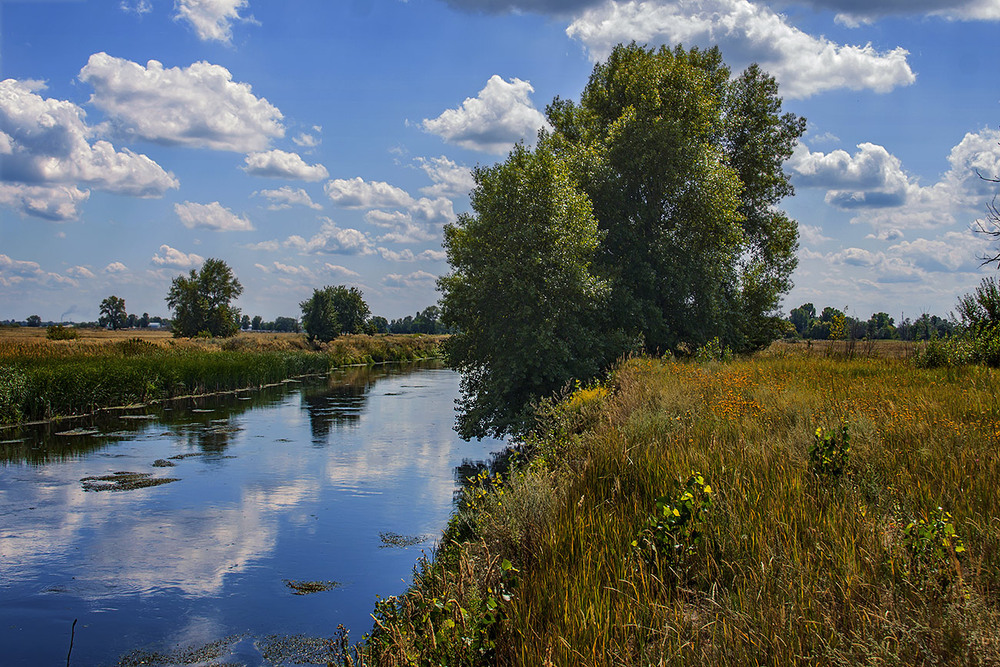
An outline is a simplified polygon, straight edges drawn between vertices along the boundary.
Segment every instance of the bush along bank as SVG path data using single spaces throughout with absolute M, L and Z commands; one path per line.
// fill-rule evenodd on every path
M 160 346 L 137 338 L 81 347 L 79 353 L 62 348 L 50 354 L 44 347 L 13 351 L 0 357 L 0 425 L 84 414 L 105 408 L 138 404 L 180 396 L 209 393 L 256 387 L 301 375 L 326 373 L 337 366 L 415 360 L 438 356 L 439 341 L 434 337 L 388 337 L 352 336 L 314 349 L 267 349 L 235 339 L 214 347 L 184 346 Z
M 559 665 L 930 664 L 985 665 L 1000 662 L 1000 456 L 1000 411 L 994 398 L 998 372 L 990 368 L 922 369 L 902 360 L 783 356 L 698 363 L 635 359 L 625 362 L 603 385 L 580 388 L 539 408 L 539 430 L 519 447 L 512 466 L 481 472 L 468 486 L 433 560 L 417 564 L 413 586 L 403 595 L 378 602 L 375 628 L 364 644 L 363 662 L 375 665 Z

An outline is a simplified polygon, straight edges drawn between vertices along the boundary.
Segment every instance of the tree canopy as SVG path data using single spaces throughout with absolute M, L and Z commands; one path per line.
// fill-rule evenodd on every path
M 174 335 L 188 337 L 206 334 L 217 337 L 233 336 L 239 331 L 240 311 L 229 304 L 242 293 L 243 288 L 226 262 L 215 258 L 206 260 L 200 271 L 191 270 L 190 275 L 174 277 L 166 299 L 168 305 L 173 311 L 172 324 Z
M 546 108 L 550 129 L 541 132 L 534 151 L 518 145 L 503 164 L 474 171 L 473 213 L 446 228 L 445 245 L 453 272 L 440 281 L 444 322 L 460 330 L 448 343 L 449 358 L 464 374 L 459 430 L 465 437 L 514 431 L 526 422 L 526 404 L 570 380 L 590 378 L 631 347 L 660 353 L 698 347 L 715 338 L 735 351 L 751 351 L 775 339 L 783 325 L 777 307 L 796 265 L 797 224 L 775 207 L 793 189 L 782 167 L 805 128 L 805 120 L 782 111 L 775 81 L 755 66 L 732 78 L 717 49 L 650 49 L 633 44 L 616 47 L 606 61 L 596 65 L 578 103 L 557 98 Z
M 114 330 L 120 329 L 126 326 L 127 316 L 125 304 L 125 300 L 115 295 L 111 295 L 103 300 L 100 305 L 100 313 L 99 324 L 104 327 L 109 327 Z
M 364 333 L 366 321 L 370 314 L 370 310 L 363 298 L 363 293 L 357 288 L 340 285 L 316 289 L 310 298 L 300 303 L 302 310 L 302 325 L 308 335 L 309 340 L 319 340 L 325 342 L 332 340 L 343 333 Z
M 599 246 L 600 234 L 588 198 L 576 188 L 566 165 L 544 148 L 531 152 L 518 145 L 504 164 L 473 170 L 476 186 L 470 201 L 476 215 L 463 215 L 445 230 L 445 244 L 452 273 L 440 279 L 444 321 L 460 331 L 446 341 L 446 351 L 454 366 L 462 373 L 462 395 L 457 430 L 466 438 L 509 432 L 525 421 L 530 399 L 556 390 L 574 377 L 590 377 L 600 370 L 602 338 L 597 318 L 608 294 L 607 285 L 591 272 L 591 262 Z

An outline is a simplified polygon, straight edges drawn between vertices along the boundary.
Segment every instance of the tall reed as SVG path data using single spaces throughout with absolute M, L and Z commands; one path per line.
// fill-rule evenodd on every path
M 178 396 L 231 390 L 271 384 L 300 374 L 325 373 L 336 366 L 411 360 L 437 355 L 439 338 L 431 337 L 399 336 L 393 337 L 349 336 L 314 349 L 304 343 L 304 338 L 236 338 L 209 345 L 187 343 L 173 344 L 129 337 L 105 342 L 82 341 L 46 341 L 42 339 L 0 339 L 0 424 L 87 413 L 101 408 L 136 404 Z

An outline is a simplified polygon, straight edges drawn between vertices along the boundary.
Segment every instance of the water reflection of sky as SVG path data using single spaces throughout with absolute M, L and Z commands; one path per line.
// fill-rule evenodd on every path
M 59 453 L 31 449 L 33 432 L 18 433 L 18 455 L 7 453 L 0 465 L 0 652 L 6 664 L 49 664 L 65 656 L 72 619 L 79 618 L 72 655 L 78 664 L 111 663 L 126 650 L 242 633 L 331 635 L 342 622 L 358 637 L 371 628 L 370 614 L 376 594 L 389 595 L 403 589 L 417 557 L 432 544 L 385 549 L 379 534 L 438 535 L 450 511 L 455 484 L 453 470 L 466 458 L 486 458 L 497 442 L 463 443 L 451 430 L 459 377 L 449 370 L 355 369 L 340 373 L 327 384 L 287 385 L 248 400 L 201 400 L 158 412 L 156 420 L 115 420 L 92 425 L 105 435 L 55 437 L 52 426 L 43 435 Z M 136 471 L 179 481 L 121 492 L 84 490 L 81 478 Z M 294 597 L 283 580 L 335 580 L 342 585 L 330 592 Z M 156 460 L 169 460 L 174 466 L 152 466 Z

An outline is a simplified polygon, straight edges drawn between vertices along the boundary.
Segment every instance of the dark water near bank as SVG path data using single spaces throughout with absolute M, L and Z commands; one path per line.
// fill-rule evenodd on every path
M 166 652 L 232 636 L 217 660 L 246 664 L 279 664 L 280 658 L 265 659 L 268 635 L 332 636 L 341 622 L 350 630 L 352 642 L 371 629 L 374 598 L 402 592 L 422 551 L 429 551 L 449 517 L 463 462 L 486 460 L 501 442 L 463 443 L 452 430 L 459 378 L 452 370 L 427 365 L 345 369 L 328 379 L 298 383 L 232 396 L 196 399 L 96 420 L 0 431 L 0 665 L 56 665 L 66 661 L 73 619 L 78 619 L 72 651 L 72 665 L 112 664 L 132 649 Z M 287 583 L 322 582 L 328 590 L 300 595 Z

